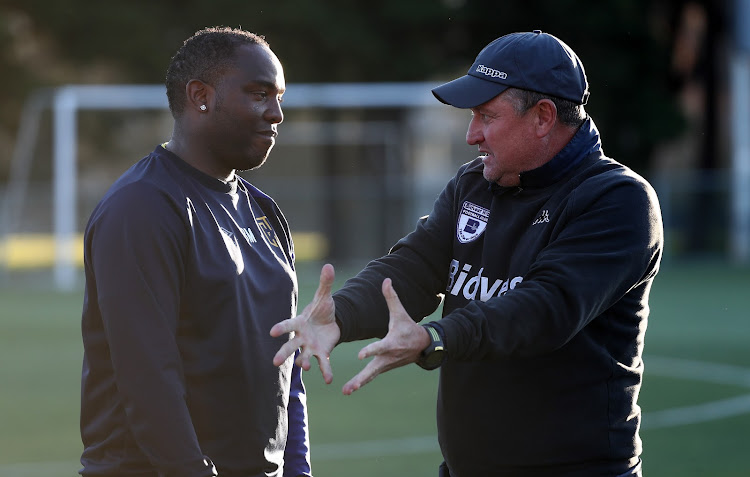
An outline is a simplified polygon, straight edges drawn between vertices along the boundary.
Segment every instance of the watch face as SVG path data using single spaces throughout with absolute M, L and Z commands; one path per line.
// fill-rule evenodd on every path
M 420 360 L 420 364 L 423 368 L 428 369 L 434 369 L 438 367 L 442 364 L 444 356 L 444 350 L 441 348 L 436 348 L 427 354 Z

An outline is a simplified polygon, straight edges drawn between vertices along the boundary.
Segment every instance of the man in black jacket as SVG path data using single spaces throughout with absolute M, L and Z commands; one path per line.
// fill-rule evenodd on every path
M 288 224 L 274 200 L 236 173 L 262 166 L 273 146 L 283 115 L 281 103 L 286 87 L 283 67 L 264 38 L 244 30 L 218 27 L 202 29 L 186 40 L 171 60 L 166 77 L 167 99 L 175 120 L 172 137 L 126 171 L 112 186 L 94 210 L 86 227 L 84 252 L 86 285 L 82 321 L 84 351 L 81 401 L 82 475 L 86 477 L 307 477 L 311 476 L 305 392 L 300 370 L 291 358 L 275 367 L 270 361 L 285 339 L 272 340 L 267 335 L 274 323 L 296 315 L 297 287 L 293 245 Z
M 439 442 L 444 459 L 440 476 L 463 477 L 486 476 L 641 476 L 638 397 L 643 369 L 642 357 L 650 288 L 659 267 L 663 246 L 663 231 L 657 198 L 651 186 L 634 172 L 604 155 L 597 129 L 583 109 L 590 93 L 583 66 L 573 50 L 554 36 L 537 31 L 502 36 L 482 49 L 467 75 L 432 90 L 440 101 L 473 112 L 466 138 L 469 144 L 478 146 L 480 156 L 460 168 L 438 198 L 430 215 L 421 219 L 413 232 L 398 242 L 387 255 L 372 262 L 331 297 L 332 266 L 324 266 L 317 295 L 300 316 L 277 324 L 272 330 L 274 337 L 293 330 L 296 334 L 275 356 L 276 365 L 301 348 L 297 364 L 309 370 L 311 356 L 316 356 L 326 383 L 333 379 L 328 356 L 336 343 L 385 336 L 360 350 L 360 358 L 375 357 L 342 388 L 348 395 L 385 371 L 414 362 L 427 369 L 441 368 L 437 410 Z M 435 310 L 443 296 L 443 318 L 420 326 L 417 322 Z

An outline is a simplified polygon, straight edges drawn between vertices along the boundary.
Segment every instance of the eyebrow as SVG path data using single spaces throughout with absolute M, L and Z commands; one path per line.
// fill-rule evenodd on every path
M 257 80 L 249 82 L 249 85 L 257 85 L 263 88 L 272 90 L 276 90 L 280 93 L 278 94 L 283 94 L 286 90 L 285 88 L 283 89 L 278 88 L 276 84 L 272 82 L 264 81 L 260 80 Z

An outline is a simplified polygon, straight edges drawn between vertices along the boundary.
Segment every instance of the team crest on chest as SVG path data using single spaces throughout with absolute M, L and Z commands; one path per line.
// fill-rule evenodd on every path
M 256 221 L 260 229 L 266 237 L 269 244 L 275 247 L 280 248 L 279 242 L 274 230 L 266 216 L 256 218 Z
M 489 210 L 468 201 L 464 201 L 457 225 L 457 237 L 460 243 L 467 243 L 476 240 L 483 233 L 486 228 L 490 212 Z

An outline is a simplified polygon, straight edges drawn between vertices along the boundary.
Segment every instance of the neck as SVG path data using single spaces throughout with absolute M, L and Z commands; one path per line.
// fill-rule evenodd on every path
M 176 128 L 169 142 L 165 143 L 165 148 L 193 167 L 208 175 L 226 183 L 235 179 L 235 170 L 219 167 L 218 161 L 211 161 L 206 159 L 211 157 L 211 150 L 203 144 L 197 144 L 193 141 L 182 139 L 186 136 L 180 134 L 179 134 Z
M 536 158 L 525 162 L 526 168 L 521 173 L 541 167 L 553 159 L 570 141 L 575 135 L 578 129 L 567 126 L 558 125 L 550 131 L 550 133 L 541 140 L 538 147 L 532 157 Z M 513 187 L 520 186 L 521 181 L 519 172 L 512 174 L 505 174 L 495 181 L 497 184 L 504 187 Z

